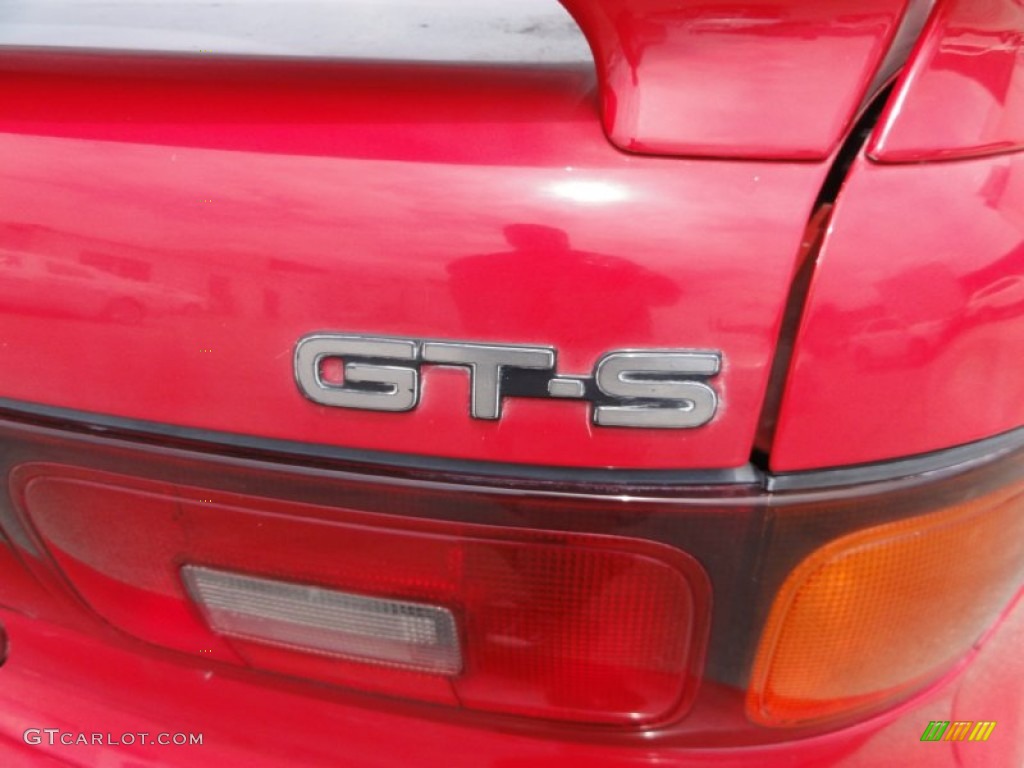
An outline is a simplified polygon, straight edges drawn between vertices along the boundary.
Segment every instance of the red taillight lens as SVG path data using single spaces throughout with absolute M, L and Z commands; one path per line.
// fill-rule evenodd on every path
M 708 625 L 709 587 L 701 567 L 683 552 L 654 542 L 578 533 L 554 533 L 407 518 L 213 492 L 52 465 L 26 465 L 13 472 L 24 510 L 46 547 L 86 602 L 115 626 L 144 639 L 181 650 L 243 661 L 253 666 L 399 695 L 455 704 L 477 710 L 592 723 L 653 724 L 678 715 L 691 699 Z M 195 600 L 191 600 L 182 580 L 182 568 Z

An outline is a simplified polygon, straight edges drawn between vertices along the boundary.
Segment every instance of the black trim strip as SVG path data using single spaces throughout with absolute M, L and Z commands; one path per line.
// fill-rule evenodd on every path
M 854 486 L 906 478 L 955 468 L 965 469 L 990 461 L 1024 446 L 1024 426 L 993 437 L 943 450 L 875 463 L 765 475 L 765 488 L 770 492 L 782 492 Z
M 429 475 L 431 480 L 457 479 L 461 484 L 536 486 L 567 488 L 585 486 L 592 492 L 626 488 L 639 494 L 642 490 L 723 486 L 753 486 L 774 494 L 848 487 L 904 479 L 950 469 L 967 469 L 1024 447 L 1024 427 L 964 445 L 923 454 L 866 464 L 769 474 L 749 464 L 735 469 L 673 470 L 597 469 L 527 465 L 431 457 L 352 449 L 179 426 L 0 398 L 0 418 L 89 434 L 99 434 L 167 446 L 168 440 L 177 447 L 211 453 L 280 462 L 289 460 L 308 465 L 311 460 L 318 465 L 377 474 L 394 474 L 396 470 L 413 477 Z
M 188 448 L 223 455 L 226 448 L 239 455 L 276 460 L 289 457 L 300 460 L 355 465 L 367 472 L 403 470 L 411 474 L 458 476 L 468 482 L 476 481 L 485 484 L 516 482 L 520 483 L 568 486 L 579 485 L 658 487 L 680 487 L 726 485 L 745 485 L 764 486 L 764 475 L 750 464 L 732 469 L 713 469 L 643 470 L 612 468 L 555 467 L 421 456 L 354 449 L 179 426 L 0 398 L 0 416 L 14 420 L 93 434 L 111 432 L 120 437 L 151 442 L 158 438 L 164 445 L 169 440 Z

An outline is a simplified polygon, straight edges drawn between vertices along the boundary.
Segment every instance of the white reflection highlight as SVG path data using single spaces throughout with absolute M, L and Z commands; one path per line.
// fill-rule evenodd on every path
M 629 197 L 628 190 L 622 185 L 601 181 L 570 180 L 557 182 L 550 185 L 548 189 L 554 196 L 585 204 L 602 204 L 623 201 Z

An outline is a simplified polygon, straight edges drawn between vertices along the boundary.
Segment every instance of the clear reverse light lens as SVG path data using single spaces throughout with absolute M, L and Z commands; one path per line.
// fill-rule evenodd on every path
M 445 608 L 402 601 L 369 597 L 328 589 L 247 576 L 198 566 L 187 565 L 182 568 L 182 576 L 191 594 L 204 611 L 211 628 L 221 634 L 308 651 L 452 676 L 462 670 L 462 658 L 453 614 Z

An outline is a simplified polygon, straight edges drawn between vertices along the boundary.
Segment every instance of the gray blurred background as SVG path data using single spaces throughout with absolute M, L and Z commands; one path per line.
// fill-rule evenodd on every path
M 556 0 L 254 0 L 0 0 L 0 46 L 45 46 L 300 56 L 328 56 L 383 59 L 498 62 L 589 62 L 592 58 L 581 32 Z

